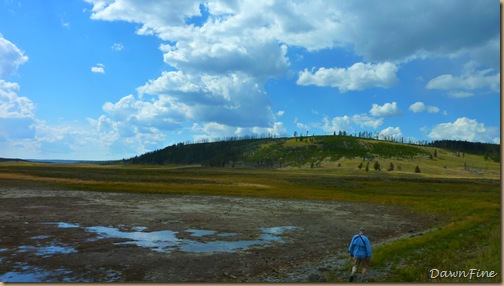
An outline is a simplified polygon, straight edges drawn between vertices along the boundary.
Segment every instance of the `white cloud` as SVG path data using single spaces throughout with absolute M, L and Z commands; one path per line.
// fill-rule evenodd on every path
M 297 128 L 303 131 L 307 131 L 311 128 L 306 124 L 304 124 L 300 122 L 297 122 L 296 124 Z
M 329 133 L 336 131 L 344 130 L 348 130 L 351 126 L 352 122 L 350 117 L 345 115 L 346 116 L 339 117 L 335 117 L 331 120 L 330 121 L 328 117 L 323 117 L 323 123 L 324 123 L 321 128 L 324 132 Z
M 124 49 L 124 45 L 121 43 L 114 43 L 111 47 L 111 48 L 113 51 L 117 51 L 118 52 L 123 50 Z
M 35 121 L 35 114 L 34 116 L 35 104 L 29 98 L 20 96 L 17 93 L 20 88 L 19 84 L 14 82 L 10 82 L 0 79 L 0 142 L 7 142 L 12 145 L 8 146 L 4 143 L 1 144 L 5 152 L 16 146 L 28 139 L 32 139 L 36 133 L 33 125 Z M 0 78 L 4 76 L 8 76 L 15 73 L 19 66 L 25 62 L 28 58 L 14 45 L 0 36 Z
M 203 127 L 196 123 L 193 124 L 191 130 L 196 133 L 202 133 L 194 136 L 196 142 L 200 141 L 204 139 L 209 140 L 213 140 L 218 138 L 222 139 L 228 137 L 237 136 L 237 128 L 228 126 L 214 122 L 204 123 Z
M 286 130 L 282 122 L 275 122 L 272 126 L 268 128 L 256 127 L 248 128 L 234 127 L 221 124 L 214 122 L 209 122 L 202 125 L 201 127 L 198 123 L 194 123 L 191 130 L 196 133 L 201 133 L 193 137 L 196 142 L 204 140 L 208 140 L 221 139 L 229 137 L 238 137 L 248 135 L 256 135 L 261 136 L 265 135 L 278 136 L 285 136 Z
M 117 103 L 112 103 L 108 102 L 103 105 L 103 110 L 112 116 L 112 118 L 122 124 L 136 128 L 147 130 L 152 127 L 157 129 L 166 130 L 172 130 L 180 127 L 181 121 L 191 119 L 192 115 L 187 111 L 188 107 L 177 102 L 172 97 L 166 96 L 159 96 L 158 100 L 148 101 L 137 100 L 133 95 L 129 95 L 122 98 Z
M 108 102 L 103 107 L 108 117 L 96 121 L 97 126 L 114 133 L 99 133 L 103 136 L 114 134 L 128 134 L 129 141 L 139 140 L 141 133 L 159 139 L 160 130 L 173 130 L 188 122 L 201 122 L 201 134 L 208 136 L 215 133 L 279 132 L 284 126 L 277 121 L 264 87 L 267 80 L 284 75 L 290 65 L 289 52 L 298 48 L 311 52 L 331 48 L 352 50 L 367 63 L 358 63 L 346 68 L 321 68 L 316 71 L 305 70 L 299 74 L 298 84 L 338 87 L 341 92 L 367 89 L 375 87 L 389 88 L 397 82 L 398 64 L 418 58 L 437 57 L 464 57 L 479 62 L 492 63 L 499 62 L 499 15 L 497 3 L 491 2 L 487 5 L 470 1 L 462 5 L 457 1 L 400 1 L 392 5 L 358 0 L 349 2 L 329 1 L 283 1 L 261 0 L 227 1 L 211 0 L 204 3 L 196 1 L 114 0 L 85 0 L 92 4 L 91 19 L 108 21 L 124 21 L 137 24 L 139 35 L 154 35 L 165 42 L 160 46 L 164 62 L 177 71 L 166 72 L 138 88 L 138 98 L 127 96 L 115 103 Z M 325 119 L 324 129 L 346 130 L 353 125 L 375 129 L 383 124 L 383 118 L 370 117 L 366 113 Z M 487 81 L 482 87 L 495 88 L 495 75 L 474 73 L 457 77 L 452 75 L 452 83 L 466 80 Z M 386 110 L 386 106 L 378 106 L 371 114 L 377 116 L 393 115 L 393 108 Z M 446 89 L 454 96 L 468 95 L 469 86 L 457 89 Z M 196 25 L 191 19 L 201 17 L 200 3 L 209 15 Z M 436 88 L 450 85 L 440 79 L 431 84 Z M 435 112 L 437 107 L 424 105 L 424 111 Z
M 16 83 L 7 82 L 3 80 L 0 80 L 0 118 L 35 118 L 33 113 L 35 106 L 31 100 L 25 97 L 18 96 L 16 92 L 20 89 L 19 85 Z
M 341 92 L 356 90 L 362 90 L 374 87 L 378 87 L 387 88 L 393 86 L 397 81 L 396 73 L 398 68 L 394 64 L 387 62 L 379 64 L 361 63 L 360 62 L 354 64 L 348 68 L 321 68 L 314 73 L 306 69 L 299 73 L 299 77 L 297 81 L 297 85 L 312 85 L 338 87 Z
M 162 95 L 170 98 L 173 103 L 184 107 L 184 113 L 187 119 L 199 121 L 214 122 L 230 126 L 249 127 L 266 127 L 272 124 L 274 116 L 270 103 L 263 88 L 254 78 L 241 73 L 234 73 L 226 75 L 188 74 L 179 71 L 177 72 L 164 72 L 158 79 L 150 81 L 137 89 L 140 96 L 145 94 Z
M 334 117 L 330 121 L 328 117 L 323 117 L 323 123 L 321 126 L 317 126 L 327 133 L 331 133 L 340 131 L 351 131 L 353 125 L 356 125 L 362 128 L 370 128 L 375 129 L 383 124 L 383 118 L 377 118 L 371 117 L 365 114 L 356 114 L 352 116 L 347 115 L 339 117 Z
M 393 139 L 397 140 L 403 136 L 403 135 L 400 128 L 398 127 L 390 127 L 383 129 L 379 134 L 379 138 L 382 139 L 389 139 L 387 140 Z
M 385 103 L 382 107 L 377 104 L 373 104 L 371 110 L 370 109 L 370 114 L 377 117 L 391 117 L 399 115 L 401 112 L 398 107 L 397 102 L 394 102 L 390 103 Z
M 466 92 L 460 92 L 460 90 L 473 90 L 482 88 L 486 88 L 498 93 L 500 86 L 500 73 L 489 74 L 493 72 L 492 68 L 480 71 L 471 71 L 457 77 L 450 74 L 441 75 L 429 81 L 426 86 L 427 89 L 454 90 L 459 91 L 452 94 L 455 97 L 467 97 L 473 94 Z
M 382 125 L 383 123 L 383 118 L 377 118 L 369 117 L 368 115 L 364 114 L 357 114 L 352 116 L 352 121 L 356 124 L 363 128 L 365 128 L 369 127 L 375 129 Z
M 378 62 L 389 61 L 394 62 L 427 57 L 468 55 L 473 59 L 495 64 L 499 62 L 499 25 L 500 17 L 498 3 L 490 0 L 470 1 L 461 6 L 458 0 L 439 1 L 435 0 L 415 1 L 398 1 L 391 5 L 384 5 L 377 1 L 323 1 L 319 0 L 295 1 L 248 0 L 232 2 L 214 0 L 204 3 L 210 15 L 201 26 L 188 25 L 185 20 L 202 16 L 199 7 L 200 1 L 164 2 L 149 0 L 119 0 L 115 1 L 93 0 L 85 0 L 93 5 L 91 19 L 112 21 L 116 20 L 139 23 L 138 34 L 155 35 L 166 41 L 192 43 L 196 50 L 209 51 L 208 46 L 218 49 L 217 41 L 225 47 L 234 40 L 248 38 L 280 42 L 292 46 L 302 47 L 310 51 L 338 47 L 352 48 L 367 61 Z M 189 56 L 188 51 L 182 51 L 180 55 Z M 204 39 L 210 40 L 206 46 Z M 182 43 L 178 48 L 185 49 Z M 460 33 L 453 31 L 465 31 Z
M 276 115 L 279 116 L 279 117 L 284 115 L 285 113 L 285 111 L 281 110 L 277 112 Z
M 437 125 L 433 127 L 431 131 L 428 135 L 430 139 L 445 139 L 458 140 L 486 142 L 493 142 L 498 135 L 498 129 L 494 127 L 487 127 L 483 124 L 474 119 L 470 119 L 466 117 L 461 117 L 463 118 L 459 118 L 454 122 L 442 123 Z
M 462 91 L 452 91 L 448 92 L 448 94 L 450 97 L 459 98 L 464 98 L 474 96 L 474 93 L 470 92 Z
M 101 74 L 105 73 L 105 65 L 99 63 L 95 65 L 96 66 L 91 67 L 91 71 L 94 73 L 103 73 Z
M 415 102 L 414 104 L 410 105 L 409 110 L 414 111 L 412 112 L 416 113 L 427 111 L 429 113 L 437 113 L 441 110 L 438 107 L 434 106 L 427 106 L 422 102 Z
M 266 135 L 281 136 L 285 136 L 285 135 L 287 131 L 285 127 L 284 126 L 283 122 L 274 122 L 272 126 L 267 128 L 261 127 L 254 127 L 250 129 L 254 134 L 259 135 Z
M 0 79 L 15 74 L 17 71 L 18 67 L 27 61 L 28 57 L 16 46 L 13 43 L 6 39 L 0 34 Z

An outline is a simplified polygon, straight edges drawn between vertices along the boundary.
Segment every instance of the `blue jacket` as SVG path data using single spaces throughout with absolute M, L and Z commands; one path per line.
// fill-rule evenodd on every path
M 348 252 L 357 258 L 371 258 L 372 254 L 371 246 L 369 240 L 365 235 L 361 234 L 356 234 L 352 239 L 352 240 L 349 247 Z

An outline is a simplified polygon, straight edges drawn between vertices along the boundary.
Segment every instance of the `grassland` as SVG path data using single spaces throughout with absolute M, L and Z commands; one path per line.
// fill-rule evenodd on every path
M 500 164 L 484 160 L 481 156 L 466 154 L 462 157 L 445 150 L 437 149 L 437 156 L 431 159 L 428 154 L 433 154 L 434 148 L 425 147 L 424 151 L 408 157 L 373 158 L 382 165 L 382 171 L 375 171 L 371 166 L 368 171 L 357 168 L 363 159 L 342 157 L 322 161 L 319 168 L 248 169 L 232 168 L 206 168 L 197 166 L 59 164 L 49 164 L 18 162 L 0 162 L 0 186 L 11 187 L 57 188 L 96 191 L 218 195 L 301 199 L 312 200 L 331 200 L 405 206 L 417 211 L 434 214 L 443 219 L 432 223 L 432 229 L 420 236 L 410 237 L 375 247 L 372 265 L 373 269 L 387 274 L 375 281 L 384 282 L 433 282 L 428 275 L 430 269 L 451 270 L 468 270 L 472 268 L 498 272 L 498 276 L 494 278 L 473 278 L 472 282 L 501 282 L 501 217 Z M 346 274 L 333 270 L 331 281 L 339 283 Z M 440 282 L 468 282 L 468 278 L 451 278 Z M 386 170 L 391 162 L 395 167 L 393 171 Z M 415 166 L 420 166 L 421 173 L 414 173 Z M 295 146 L 299 142 L 287 142 Z

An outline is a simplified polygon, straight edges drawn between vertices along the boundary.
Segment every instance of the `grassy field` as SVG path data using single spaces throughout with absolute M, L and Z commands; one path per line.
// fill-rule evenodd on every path
M 462 158 L 438 149 L 437 157 L 431 159 L 423 157 L 406 159 L 398 158 L 377 159 L 382 167 L 382 171 L 358 169 L 360 159 L 340 159 L 323 163 L 320 168 L 249 169 L 219 168 L 204 168 L 197 166 L 94 165 L 90 164 L 51 164 L 16 162 L 0 163 L 0 187 L 59 188 L 98 191 L 217 195 L 282 198 L 317 200 L 331 200 L 405 206 L 417 211 L 435 214 L 443 218 L 440 222 L 433 222 L 432 229 L 420 236 L 410 237 L 375 247 L 372 264 L 373 269 L 387 274 L 378 282 L 501 282 L 501 211 L 500 164 L 482 160 L 481 156 L 466 155 Z M 428 274 L 430 269 L 457 271 L 462 270 L 468 271 L 472 268 L 498 272 L 495 278 L 455 278 L 431 279 Z M 332 282 L 340 282 L 346 275 L 335 270 L 332 274 Z M 422 169 L 421 173 L 412 172 L 417 164 Z M 395 171 L 386 171 L 392 161 Z M 435 150 L 428 148 L 426 154 Z

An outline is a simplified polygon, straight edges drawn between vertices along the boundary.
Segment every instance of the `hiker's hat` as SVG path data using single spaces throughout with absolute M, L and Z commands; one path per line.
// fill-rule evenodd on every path
M 360 227 L 360 231 L 365 231 L 365 228 L 364 227 Z

